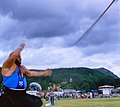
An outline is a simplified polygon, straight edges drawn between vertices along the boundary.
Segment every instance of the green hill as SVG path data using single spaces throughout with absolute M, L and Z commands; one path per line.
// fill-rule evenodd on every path
M 54 69 L 53 78 L 52 76 L 52 81 L 56 82 L 57 83 L 67 83 L 65 84 L 61 85 L 65 88 L 69 87 L 79 89 L 97 89 L 98 87 L 99 86 L 104 85 L 108 84 L 106 85 L 110 85 L 119 86 L 120 85 L 119 81 L 120 83 L 120 81 L 119 77 L 118 77 L 111 72 L 109 71 L 109 76 L 107 72 L 108 72 L 107 68 L 106 70 L 105 68 L 103 73 L 101 70 L 103 70 L 103 68 L 101 69 L 95 69 L 85 68 L 79 67 L 81 68 L 66 68 Z M 69 81 L 72 80 L 71 82 Z
M 53 75 L 50 77 L 33 78 L 27 78 L 28 82 L 28 84 L 34 81 L 35 82 L 36 82 L 40 83 L 43 89 L 47 89 L 48 86 L 54 84 L 60 84 L 62 88 L 72 88 L 84 90 L 91 90 L 96 89 L 99 87 L 97 86 L 105 85 L 109 85 L 120 86 L 120 78 L 110 71 L 104 68 L 93 69 L 80 67 L 78 68 L 65 68 L 53 69 Z M 38 71 L 37 69 L 36 71 Z

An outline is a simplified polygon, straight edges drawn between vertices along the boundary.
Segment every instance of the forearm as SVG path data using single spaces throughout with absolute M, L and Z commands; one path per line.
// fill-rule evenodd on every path
M 23 43 L 21 43 L 17 49 L 12 52 L 9 56 L 9 60 L 14 60 L 18 57 L 19 57 L 21 52 L 24 48 L 25 44 Z
M 11 53 L 13 53 L 12 56 L 16 57 L 20 56 L 20 54 L 22 50 L 21 48 L 17 48 L 16 50 Z
M 45 71 L 37 71 L 39 72 L 35 71 L 31 71 L 31 77 L 37 77 L 46 76 L 46 75 Z
M 27 69 L 26 74 L 28 77 L 38 77 L 47 76 L 51 76 L 52 74 L 52 70 L 49 69 L 45 70 L 36 72 L 38 71 L 31 71 Z
M 13 50 L 13 55 L 18 56 L 20 56 L 21 51 L 24 49 L 24 45 L 20 45 L 14 52 Z

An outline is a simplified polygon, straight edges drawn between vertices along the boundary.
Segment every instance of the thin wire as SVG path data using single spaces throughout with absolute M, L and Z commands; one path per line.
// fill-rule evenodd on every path
M 85 38 L 96 24 L 102 17 L 106 12 L 112 5 L 115 1 L 116 0 L 113 0 L 103 12 L 97 19 L 90 27 L 78 40 L 73 44 L 73 46 L 77 44 L 78 43 L 80 43 L 78 42 Z

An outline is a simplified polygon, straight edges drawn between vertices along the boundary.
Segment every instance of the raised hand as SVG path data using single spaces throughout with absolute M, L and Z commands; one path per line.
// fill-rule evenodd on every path
M 25 43 L 21 43 L 19 46 L 19 48 L 23 49 L 25 47 Z

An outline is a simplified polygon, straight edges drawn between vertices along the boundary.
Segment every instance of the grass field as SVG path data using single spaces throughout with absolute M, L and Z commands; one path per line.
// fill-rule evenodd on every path
M 57 101 L 55 101 L 55 103 L 54 107 L 120 107 L 120 98 L 103 98 L 99 99 L 61 99 Z M 48 103 L 44 101 L 44 102 L 43 106 L 41 107 L 46 107 L 44 106 L 45 104 L 46 103 Z

